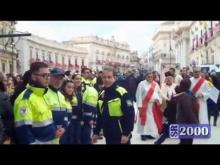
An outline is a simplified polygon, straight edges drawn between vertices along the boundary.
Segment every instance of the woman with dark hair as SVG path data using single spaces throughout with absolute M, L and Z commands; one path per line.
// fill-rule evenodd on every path
M 82 78 L 81 75 L 76 73 L 72 77 L 72 81 L 74 85 L 74 94 L 71 102 L 72 108 L 72 116 L 70 124 L 68 128 L 69 133 L 68 140 L 68 144 L 83 144 L 82 133 L 83 124 L 82 109 L 82 98 L 83 96 L 81 78 Z
M 0 86 L 0 128 L 0 144 L 9 144 L 13 143 L 14 137 L 14 124 L 13 109 L 12 105 L 11 105 L 9 97 L 6 91 L 6 88 L 4 82 L 4 76 L 1 77 Z
M 97 91 L 99 94 L 101 92 L 104 86 L 103 83 L 101 76 L 100 75 L 97 79 L 96 83 L 95 83 L 94 87 Z
M 22 91 L 26 89 L 26 86 L 31 78 L 31 74 L 29 70 L 25 72 L 22 78 L 22 82 L 17 85 L 15 89 L 14 94 L 11 96 L 10 101 L 11 99 L 11 104 L 14 105 L 14 102 L 15 100 Z
M 70 80 L 65 80 L 62 85 L 61 88 L 61 92 L 65 97 L 65 98 L 67 105 L 68 109 L 67 110 L 68 117 L 67 115 L 69 125 L 68 125 L 66 130 L 64 134 L 63 135 L 60 140 L 60 144 L 71 144 L 71 139 L 74 133 L 74 130 L 71 129 L 71 125 L 70 124 L 72 117 L 73 110 L 72 108 L 72 104 L 71 104 L 73 99 L 74 93 L 74 85 L 72 81 Z
M 178 91 L 180 93 L 175 96 L 177 100 L 176 121 L 176 123 L 179 124 L 197 124 L 199 123 L 198 118 L 198 107 L 197 100 L 193 93 L 190 90 L 191 83 L 190 79 L 186 79 L 188 78 L 181 80 L 180 85 Z M 180 139 L 180 144 L 191 144 L 193 143 L 193 139 Z
M 67 101 L 71 106 L 72 107 L 72 111 L 71 115 L 68 116 L 70 123 L 67 128 L 61 140 L 61 144 L 82 144 L 82 142 L 81 137 L 82 139 L 81 133 L 81 129 L 82 129 L 81 125 L 82 119 L 82 92 L 81 79 L 81 75 L 76 73 L 72 77 L 72 81 L 70 80 L 65 80 L 61 88 L 61 91 L 64 95 Z

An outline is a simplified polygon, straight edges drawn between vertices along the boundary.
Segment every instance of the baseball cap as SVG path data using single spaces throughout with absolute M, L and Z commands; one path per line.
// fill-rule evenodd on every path
M 56 76 L 57 74 L 57 76 L 60 75 L 66 76 L 65 75 L 65 73 L 63 69 L 57 68 L 53 68 L 51 71 L 51 75 L 52 75 Z

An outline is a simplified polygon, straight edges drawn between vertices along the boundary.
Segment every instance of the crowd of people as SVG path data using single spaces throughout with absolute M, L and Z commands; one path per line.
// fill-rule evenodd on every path
M 165 74 L 165 80 L 161 80 L 161 75 L 156 71 L 136 72 L 130 69 L 123 74 L 115 72 L 113 68 L 105 67 L 103 70 L 96 73 L 88 68 L 82 68 L 81 73 L 77 72 L 73 73 L 57 68 L 49 69 L 48 65 L 42 62 L 36 62 L 31 64 L 30 69 L 23 74 L 18 76 L 0 74 L 0 144 L 94 144 L 104 136 L 106 144 L 130 144 L 135 122 L 137 125 L 137 131 L 142 141 L 149 139 L 155 139 L 155 144 L 162 144 L 165 139 L 169 137 L 169 125 L 177 123 L 182 124 L 210 124 L 210 118 L 214 115 L 214 121 L 213 125 L 216 126 L 220 108 L 220 99 L 215 103 L 209 96 L 209 88 L 214 86 L 220 91 L 220 80 L 218 74 L 214 72 L 206 74 L 201 73 L 200 68 L 196 67 L 191 71 L 186 67 L 181 70 L 180 74 L 177 74 L 175 68 L 171 68 Z M 180 139 L 180 144 L 192 144 L 194 139 Z

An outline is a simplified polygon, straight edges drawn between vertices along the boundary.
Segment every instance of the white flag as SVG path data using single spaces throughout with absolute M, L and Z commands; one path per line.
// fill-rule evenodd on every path
M 219 96 L 219 92 L 220 93 L 218 89 L 213 86 L 209 89 L 209 95 L 210 97 L 208 98 L 212 99 L 216 104 Z

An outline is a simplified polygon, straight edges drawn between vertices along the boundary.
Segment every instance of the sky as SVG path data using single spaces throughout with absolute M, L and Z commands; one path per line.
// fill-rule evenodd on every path
M 17 21 L 16 30 L 23 32 L 29 32 L 31 33 L 47 39 L 54 40 L 60 42 L 69 40 L 74 37 L 81 36 L 96 35 L 105 39 L 111 39 L 112 36 L 114 36 L 116 41 L 125 41 L 129 44 L 132 51 L 137 50 L 140 57 L 140 55 L 147 51 L 152 42 L 152 37 L 159 25 L 162 21 Z

